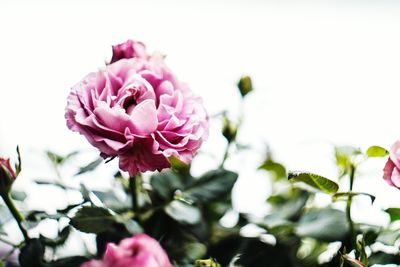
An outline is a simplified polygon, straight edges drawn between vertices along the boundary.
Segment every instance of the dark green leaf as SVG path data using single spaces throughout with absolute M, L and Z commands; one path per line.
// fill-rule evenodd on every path
M 44 247 L 42 243 L 41 243 L 39 239 L 31 239 L 23 246 L 20 252 L 19 258 L 19 262 L 21 266 L 22 267 L 41 267 L 45 266 L 44 259 L 43 261 L 44 251 Z
M 71 231 L 71 230 L 70 226 L 68 226 L 64 228 L 59 232 L 57 237 L 53 239 L 52 238 L 48 238 L 42 235 L 39 237 L 42 243 L 50 247 L 57 247 L 62 245 L 65 244 L 65 243 L 68 238 Z
M 178 189 L 182 189 L 183 185 L 182 184 L 181 179 L 178 175 L 171 171 L 162 171 L 164 172 L 157 173 L 151 176 L 150 183 L 153 189 L 162 199 L 166 200 L 170 200 L 174 197 L 174 192 Z
M 190 262 L 192 262 L 205 256 L 206 252 L 207 252 L 207 248 L 204 244 L 200 243 L 189 243 L 184 246 L 184 251 L 185 259 Z
M 389 208 L 384 211 L 389 214 L 390 218 L 390 221 L 393 222 L 400 220 L 400 208 Z
M 72 256 L 74 257 L 69 257 L 60 259 L 56 261 L 52 262 L 47 265 L 49 267 L 78 267 L 82 265 L 83 263 L 88 261 L 89 259 L 85 257 L 81 256 Z
M 333 201 L 343 200 L 347 200 L 348 198 L 349 197 L 360 196 L 360 195 L 369 197 L 370 198 L 372 203 L 374 202 L 376 197 L 372 195 L 367 193 L 355 192 L 337 192 L 339 193 L 335 193 L 332 197 Z
M 253 90 L 252 81 L 250 77 L 248 76 L 242 76 L 239 81 L 238 84 L 238 86 L 241 96 L 244 97 Z
M 390 153 L 387 150 L 381 147 L 377 146 L 372 146 L 367 149 L 366 153 L 368 157 L 384 157 L 388 155 Z
M 85 166 L 80 168 L 78 172 L 74 175 L 78 175 L 95 170 L 102 162 L 104 160 L 101 158 L 97 158 L 97 159 L 91 162 Z
M 71 225 L 77 229 L 83 232 L 90 233 L 99 233 L 107 230 L 112 225 L 115 220 L 108 210 L 98 207 L 91 207 L 85 206 L 81 208 L 71 220 Z
M 289 180 L 290 180 L 294 182 L 302 182 L 310 186 L 323 192 L 331 194 L 337 192 L 339 187 L 338 184 L 324 177 L 312 173 L 298 172 L 290 172 L 288 176 Z
M 126 198 L 123 200 L 120 199 L 113 190 L 110 190 L 105 192 L 99 191 L 92 191 L 95 196 L 98 197 L 103 204 L 110 209 L 117 212 L 118 211 L 122 211 L 127 209 L 131 207 L 131 202 L 129 198 Z
M 308 212 L 303 215 L 300 220 L 297 227 L 296 231 L 299 236 L 304 237 L 311 237 L 321 241 L 331 242 L 343 240 L 346 236 L 349 231 L 349 227 L 344 213 L 338 210 L 329 208 L 323 208 L 325 209 L 313 210 Z
M 205 202 L 214 201 L 225 197 L 230 194 L 233 187 L 238 177 L 238 174 L 231 171 L 226 170 L 222 169 L 217 169 L 206 173 L 198 179 L 187 189 L 183 191 L 183 197 L 193 200 L 197 202 Z
M 369 262 L 370 266 L 375 266 L 375 264 L 379 264 L 379 266 L 383 266 L 387 264 L 391 264 L 388 266 L 394 266 L 392 265 L 400 266 L 400 254 L 391 254 L 379 251 L 376 252 L 371 254 L 369 258 Z
M 270 159 L 266 159 L 260 167 L 259 165 L 259 169 L 265 170 L 269 172 L 272 176 L 274 180 L 278 180 L 287 177 L 286 172 L 286 170 L 284 166 Z
M 172 218 L 177 221 L 183 224 L 187 224 L 191 225 L 199 223 L 201 219 L 201 215 L 200 210 L 196 207 L 188 204 L 179 200 L 174 200 L 168 205 L 164 208 L 165 212 Z

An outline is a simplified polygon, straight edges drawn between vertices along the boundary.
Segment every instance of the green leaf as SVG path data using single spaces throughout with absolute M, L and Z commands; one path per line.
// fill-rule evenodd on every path
M 301 217 L 296 230 L 297 234 L 302 237 L 310 237 L 322 241 L 330 242 L 339 241 L 343 240 L 347 235 L 349 231 L 349 228 L 344 212 L 335 209 L 327 208 L 323 208 L 325 209 L 313 210 L 306 213 Z
M 177 189 L 182 189 L 183 186 L 180 178 L 178 175 L 171 171 L 162 171 L 151 176 L 150 183 L 153 189 L 157 194 L 159 196 L 163 199 L 165 200 L 169 200 L 173 199 L 174 193 Z
M 390 222 L 392 222 L 390 223 L 400 220 L 400 208 L 389 208 L 384 211 L 389 214 L 390 218 Z
M 346 263 L 348 263 L 350 266 L 355 267 L 366 267 L 366 265 L 365 265 L 361 262 L 353 258 L 348 255 L 342 255 L 342 257 Z
M 18 176 L 22 169 L 22 164 L 20 151 L 19 146 L 16 147 L 17 157 L 17 161 L 15 165 L 15 170 L 16 176 Z
M 223 198 L 230 194 L 233 187 L 238 177 L 238 174 L 224 169 L 217 169 L 206 173 L 198 179 L 188 188 L 182 192 L 184 198 L 190 199 L 200 203 L 205 203 Z
M 11 194 L 12 199 L 19 201 L 21 201 L 21 202 L 25 200 L 27 196 L 27 194 L 26 193 L 22 191 L 13 190 L 12 189 Z
M 75 174 L 76 176 L 81 174 L 95 170 L 102 162 L 104 160 L 101 158 L 97 158 L 97 159 L 91 162 L 85 166 L 80 168 L 78 172 Z
M 335 153 L 336 163 L 340 170 L 340 176 L 344 176 L 345 174 L 350 173 L 352 168 L 353 164 L 354 157 L 361 154 L 361 153 L 360 149 L 349 146 L 342 146 L 338 147 L 335 147 Z
M 368 266 L 368 257 L 365 248 L 366 245 L 365 244 L 364 238 L 357 240 L 356 245 L 356 249 L 359 255 L 359 258 L 360 262 L 366 266 Z
M 394 246 L 396 243 L 398 239 L 399 241 L 400 234 L 397 230 L 393 230 L 387 229 L 386 230 L 382 230 L 379 234 L 377 239 L 375 241 L 383 243 L 387 245 Z
M 242 76 L 239 81 L 238 84 L 238 86 L 241 96 L 244 97 L 253 90 L 252 81 L 250 77 L 248 76 Z
M 190 244 L 186 244 L 183 249 L 184 251 L 185 259 L 190 262 L 192 262 L 196 260 L 205 256 L 207 252 L 207 248 L 204 244 L 200 243 L 188 243 Z
M 269 172 L 272 176 L 274 180 L 278 180 L 287 177 L 286 171 L 285 167 L 281 164 L 277 163 L 270 159 L 266 159 L 258 168 L 259 169 L 265 170 Z
M 388 155 L 389 155 L 389 151 L 388 151 L 384 148 L 377 146 L 372 146 L 367 149 L 366 153 L 368 157 L 384 157 Z
M 361 195 L 366 196 L 370 198 L 373 204 L 376 198 L 376 197 L 368 193 L 354 192 L 337 192 L 339 193 L 335 193 L 332 197 L 333 201 L 343 200 L 347 200 L 349 196 L 350 197 L 359 196 Z
M 62 156 L 54 152 L 50 151 L 46 151 L 46 154 L 47 156 L 53 164 L 58 165 L 62 165 L 66 161 L 77 154 L 79 153 L 76 151 L 72 152 L 65 156 Z
M 45 266 L 45 264 L 43 258 L 45 250 L 43 244 L 41 243 L 39 239 L 30 239 L 22 248 L 19 255 L 19 262 L 21 267 L 41 267 Z
M 94 233 L 96 234 L 108 230 L 115 221 L 114 217 L 110 213 L 107 209 L 102 208 L 98 207 L 93 207 L 85 206 L 81 208 L 71 220 L 70 224 L 75 228 L 83 232 L 90 233 Z
M 42 235 L 40 235 L 39 240 L 40 238 L 41 242 L 47 246 L 52 247 L 57 247 L 62 245 L 65 244 L 65 243 L 68 238 L 71 231 L 71 227 L 69 226 L 67 226 L 64 228 L 59 232 L 57 237 L 53 239 L 52 238 L 48 238 Z
M 339 187 L 338 184 L 324 177 L 312 173 L 300 172 L 290 172 L 288 176 L 288 179 L 294 182 L 302 182 L 316 189 L 329 194 L 335 193 L 337 192 Z
M 187 224 L 191 225 L 199 223 L 201 219 L 201 215 L 200 210 L 196 207 L 189 204 L 181 201 L 179 200 L 174 200 L 168 205 L 164 208 L 164 210 L 170 217 L 179 222 L 183 224 Z
M 83 263 L 88 261 L 89 259 L 85 257 L 81 256 L 74 256 L 70 257 L 64 258 L 52 262 L 47 265 L 49 267 L 78 267 L 82 265 Z

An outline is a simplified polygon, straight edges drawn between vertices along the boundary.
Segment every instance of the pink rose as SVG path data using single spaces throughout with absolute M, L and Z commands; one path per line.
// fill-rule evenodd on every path
M 158 242 L 154 239 L 145 234 L 138 234 L 130 238 L 123 239 L 118 245 L 111 243 L 107 244 L 106 250 L 102 260 L 93 260 L 85 263 L 80 267 L 172 267 L 172 266 L 167 255 Z
M 112 46 L 113 52 L 112 58 L 110 63 L 113 63 L 121 59 L 128 58 L 132 58 L 136 57 L 143 58 L 147 58 L 149 57 L 146 51 L 146 47 L 145 46 L 142 42 L 137 42 L 132 40 L 128 40 L 124 43 L 123 43 Z
M 129 59 L 122 59 L 104 67 L 96 73 L 90 73 L 83 80 L 73 87 L 69 96 L 66 111 L 67 127 L 84 135 L 91 144 L 99 149 L 104 158 L 118 156 L 120 168 L 133 176 L 139 172 L 159 170 L 170 166 L 168 158 L 173 156 L 186 163 L 190 162 L 202 143 L 208 137 L 208 119 L 201 99 L 193 94 L 185 83 L 180 82 L 164 63 L 164 58 L 156 53 L 148 58 L 137 57 Z
M 16 174 L 10 163 L 10 159 L 0 158 L 0 192 L 8 192 L 10 189 L 12 184 L 16 178 Z
M 386 182 L 395 187 L 400 188 L 400 141 L 398 141 L 392 145 L 390 149 L 390 152 L 388 160 L 384 168 L 384 178 Z

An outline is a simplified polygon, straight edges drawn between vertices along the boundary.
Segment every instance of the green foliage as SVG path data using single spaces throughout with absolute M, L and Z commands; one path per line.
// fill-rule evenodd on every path
M 360 149 L 348 146 L 342 146 L 340 147 L 335 147 L 335 153 L 336 163 L 340 171 L 340 176 L 344 176 L 345 174 L 349 174 L 354 167 L 355 159 L 357 156 L 362 154 Z
M 236 181 L 239 176 L 235 173 L 227 170 L 221 169 L 217 169 L 206 173 L 196 180 L 185 189 L 182 193 L 184 197 L 195 201 L 196 202 L 209 202 L 217 200 L 222 198 L 231 193 L 232 188 Z
M 383 157 L 388 155 L 390 153 L 387 150 L 381 147 L 377 146 L 372 146 L 367 149 L 366 153 L 368 157 Z
M 274 180 L 279 180 L 287 177 L 287 175 L 285 167 L 281 164 L 274 161 L 270 158 L 267 158 L 258 168 L 269 172 L 272 176 Z
M 390 221 L 393 222 L 400 220 L 400 208 L 389 208 L 384 211 L 389 214 L 390 218 Z
M 98 233 L 103 232 L 109 229 L 115 221 L 115 219 L 108 210 L 103 208 L 97 207 L 83 206 L 76 214 L 71 220 L 71 225 L 77 229 L 83 232 L 90 233 Z
M 339 193 L 335 193 L 332 197 L 333 201 L 344 200 L 348 201 L 346 200 L 350 197 L 361 196 L 366 196 L 370 198 L 372 203 L 375 201 L 375 196 L 372 195 L 367 193 L 353 192 L 337 192 Z
M 328 208 L 312 210 L 304 214 L 299 221 L 296 229 L 296 233 L 301 237 L 309 237 L 314 238 L 318 240 L 328 242 L 339 241 L 343 241 L 346 237 L 349 231 L 348 223 L 347 223 L 345 215 L 342 211 L 334 209 Z
M 79 171 L 75 174 L 77 175 L 79 175 L 95 170 L 103 161 L 103 159 L 102 158 L 98 158 L 93 161 L 87 164 L 87 165 L 80 168 L 79 167 Z
M 288 178 L 293 182 L 302 182 L 312 187 L 313 188 L 326 193 L 330 194 L 335 193 L 337 192 L 339 187 L 338 184 L 324 177 L 312 173 L 298 172 L 289 172 Z
M 191 167 L 173 156 L 169 160 L 171 169 L 127 179 L 120 171 L 115 172 L 113 185 L 104 190 L 93 189 L 84 184 L 86 176 L 74 177 L 71 183 L 60 175 L 65 163 L 78 153 L 74 152 L 64 156 L 50 151 L 46 153 L 54 168 L 57 179 L 35 180 L 35 184 L 53 187 L 69 196 L 70 193 L 79 194 L 80 199 L 66 203 L 64 207 L 51 213 L 41 210 L 22 210 L 26 220 L 21 221 L 22 226 L 32 232 L 35 227 L 42 226 L 49 221 L 57 225 L 57 235 L 51 238 L 39 233 L 37 238 L 31 236 L 21 243 L 15 245 L 15 249 L 20 249 L 19 259 L 20 267 L 77 267 L 91 258 L 101 258 L 109 242 L 118 243 L 125 238 L 143 232 L 158 240 L 176 267 L 213 267 L 230 266 L 253 267 L 343 267 L 354 266 L 359 267 L 390 263 L 400 265 L 400 255 L 371 249 L 377 242 L 390 246 L 397 246 L 400 236 L 396 223 L 385 227 L 356 224 L 351 219 L 351 200 L 359 196 L 368 196 L 373 203 L 375 197 L 370 194 L 353 191 L 356 169 L 367 157 L 383 157 L 388 155 L 388 151 L 378 146 L 372 146 L 363 155 L 359 149 L 351 147 L 335 147 L 335 161 L 340 170 L 340 177 L 348 175 L 351 185 L 343 191 L 338 193 L 339 185 L 328 178 L 309 172 L 288 172 L 283 164 L 276 162 L 269 150 L 258 170 L 267 171 L 272 178 L 271 193 L 265 202 L 267 214 L 261 218 L 235 211 L 231 201 L 231 192 L 238 178 L 238 173 L 222 168 L 212 169 L 198 176 L 191 175 Z M 97 253 L 90 256 L 88 251 L 80 251 L 83 256 L 61 257 L 68 242 L 81 236 L 81 232 L 95 234 Z M 238 127 L 225 116 L 223 124 L 222 134 L 228 142 L 228 147 L 235 143 Z M 8 240 L 9 236 L 4 232 L 5 224 L 14 223 L 9 211 L 0 204 L 0 236 Z M 240 79 L 238 86 L 242 99 L 253 90 L 251 77 L 245 76 Z M 103 161 L 100 157 L 75 170 L 76 176 L 94 171 Z M 11 191 L 12 197 L 22 209 L 26 208 L 27 194 L 23 191 Z M 331 202 L 322 207 L 315 204 L 319 191 L 331 195 Z M 384 210 L 390 217 L 390 222 L 395 223 L 400 220 L 400 209 L 395 207 Z M 321 262 L 333 242 L 340 244 L 325 262 Z M 346 208 L 340 210 L 334 201 L 346 201 Z M 258 228 L 250 237 L 244 235 L 247 228 Z M 21 171 L 20 155 L 18 150 L 17 172 Z M 5 266 L 5 260 L 0 259 L 0 267 Z M 224 161 L 230 156 L 226 151 Z M 229 216 L 235 217 L 229 222 Z M 234 153 L 241 153 L 241 148 Z

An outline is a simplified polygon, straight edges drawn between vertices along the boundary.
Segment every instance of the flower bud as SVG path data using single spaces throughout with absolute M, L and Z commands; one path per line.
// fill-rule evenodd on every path
M 10 163 L 10 159 L 8 159 L 0 158 L 0 194 L 9 192 L 12 184 L 16 178 L 16 176 L 15 172 L 11 166 Z
M 248 76 L 242 76 L 238 83 L 238 86 L 241 96 L 244 97 L 253 90 L 252 81 L 250 77 Z
M 228 143 L 229 143 L 233 142 L 236 138 L 237 132 L 237 126 L 233 125 L 233 123 L 225 116 L 224 118 L 222 132 L 223 136 L 227 139 Z
M 113 63 L 121 59 L 136 58 L 147 58 L 148 56 L 147 54 L 145 45 L 143 43 L 131 40 L 127 40 L 126 42 L 112 46 L 113 53 L 112 58 L 110 63 Z

